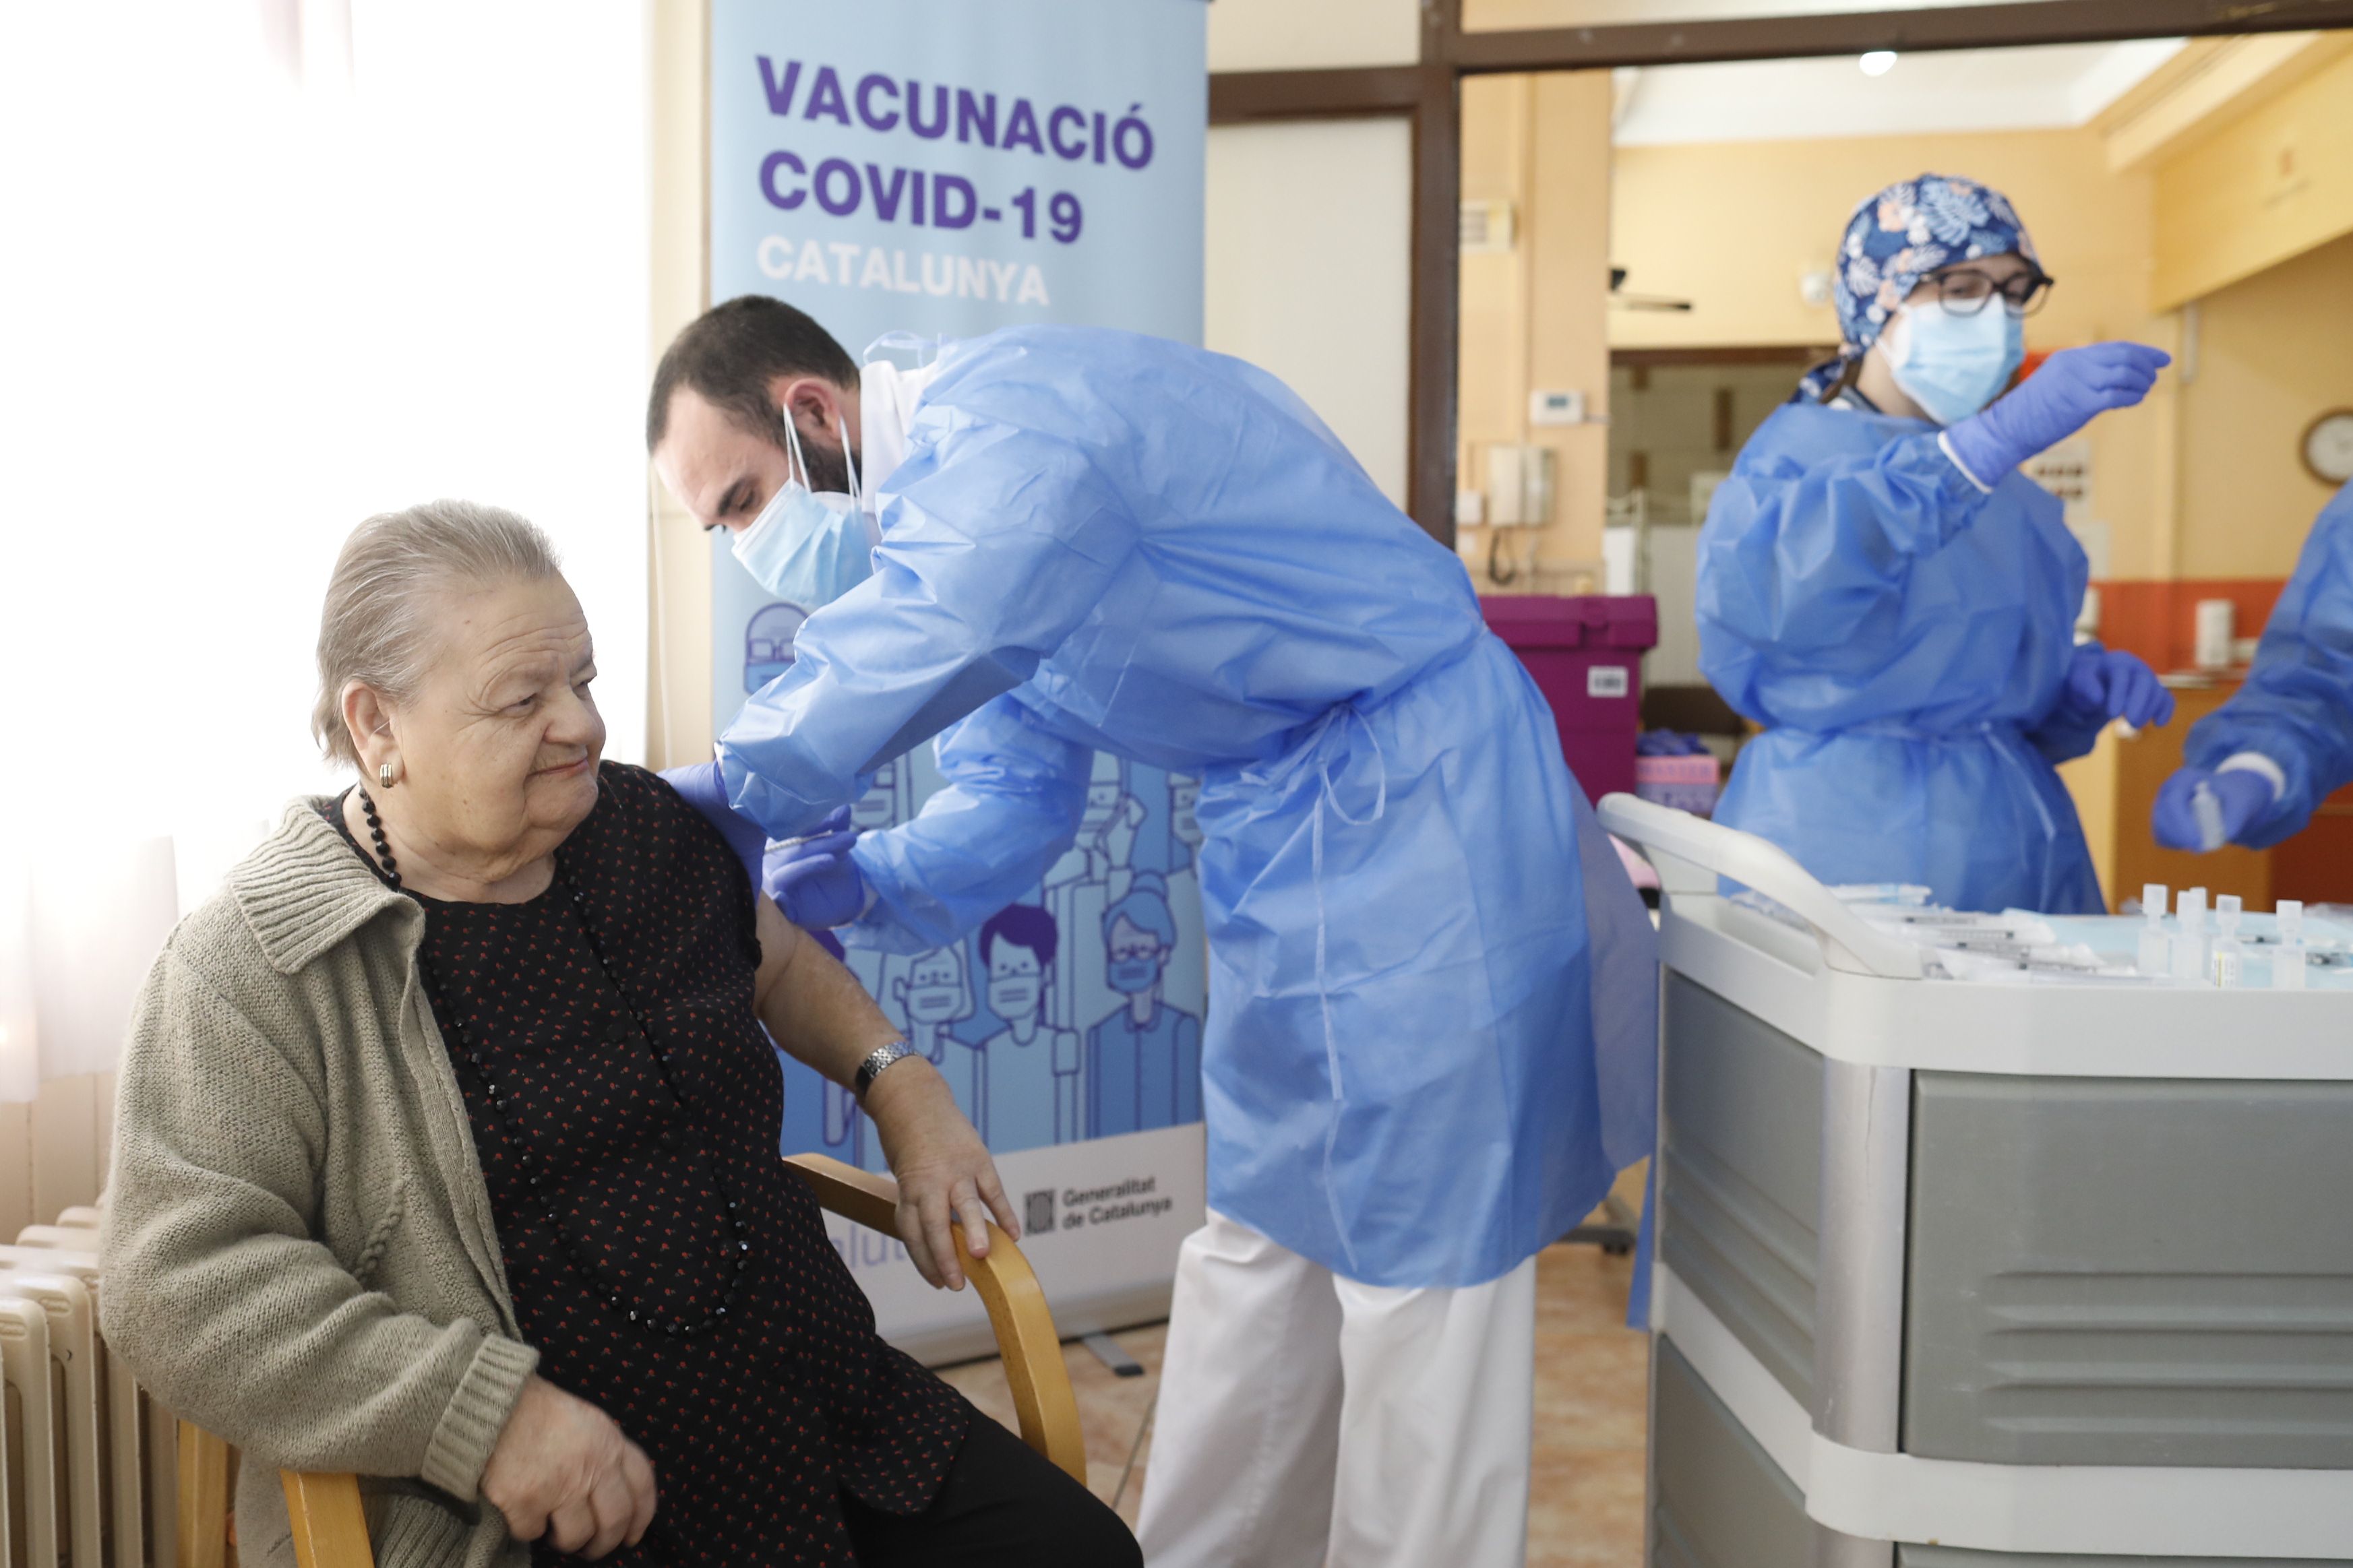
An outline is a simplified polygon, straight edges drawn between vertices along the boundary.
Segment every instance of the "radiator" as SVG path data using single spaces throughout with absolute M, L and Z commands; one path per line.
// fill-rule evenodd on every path
M 26 1226 L 13 1246 L 0 1246 L 0 1387 L 5 1387 L 5 1407 L 0 1410 L 0 1568 L 175 1568 L 176 1429 L 169 1414 L 150 1402 L 104 1342 L 99 1328 L 99 1210 L 79 1206 L 63 1212 L 55 1225 Z

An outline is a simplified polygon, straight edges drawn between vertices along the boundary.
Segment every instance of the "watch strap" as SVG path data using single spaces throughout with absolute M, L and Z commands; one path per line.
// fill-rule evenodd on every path
M 854 1092 L 862 1103 L 871 1084 L 880 1074 L 896 1062 L 916 1054 L 906 1041 L 892 1042 L 878 1048 L 862 1059 L 857 1069 L 854 1081 Z

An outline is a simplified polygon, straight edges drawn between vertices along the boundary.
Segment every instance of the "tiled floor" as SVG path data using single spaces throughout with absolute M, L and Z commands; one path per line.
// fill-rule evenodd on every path
M 1528 1557 L 1529 1568 L 1639 1568 L 1641 1559 L 1647 1347 L 1644 1337 L 1621 1326 L 1631 1267 L 1630 1258 L 1606 1257 L 1593 1247 L 1556 1246 L 1539 1257 L 1535 1384 L 1535 1427 Z M 1151 1325 L 1113 1336 L 1147 1370 L 1142 1378 L 1117 1379 L 1082 1344 L 1064 1348 L 1088 1442 L 1091 1486 L 1134 1524 L 1148 1466 L 1150 1440 L 1136 1441 L 1156 1390 L 1166 1327 Z M 1015 1419 L 1000 1365 L 990 1360 L 943 1370 L 943 1374 L 983 1409 L 1012 1427 Z M 1120 1486 L 1132 1452 L 1136 1459 L 1123 1493 Z M 1639 1183 L 1620 1187 L 1638 1205 Z

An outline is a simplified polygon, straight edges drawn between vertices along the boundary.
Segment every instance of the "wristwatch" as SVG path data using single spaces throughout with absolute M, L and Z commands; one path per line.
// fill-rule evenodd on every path
M 917 1054 L 906 1041 L 901 1039 L 881 1047 L 863 1058 L 855 1073 L 854 1092 L 862 1103 L 874 1079 L 893 1064 Z

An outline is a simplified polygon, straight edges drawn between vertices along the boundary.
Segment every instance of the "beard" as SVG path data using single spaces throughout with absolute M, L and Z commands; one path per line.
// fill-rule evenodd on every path
M 830 445 L 805 436 L 800 439 L 800 448 L 807 469 L 806 479 L 809 489 L 816 492 L 847 492 L 849 489 L 849 468 L 842 447 Z

